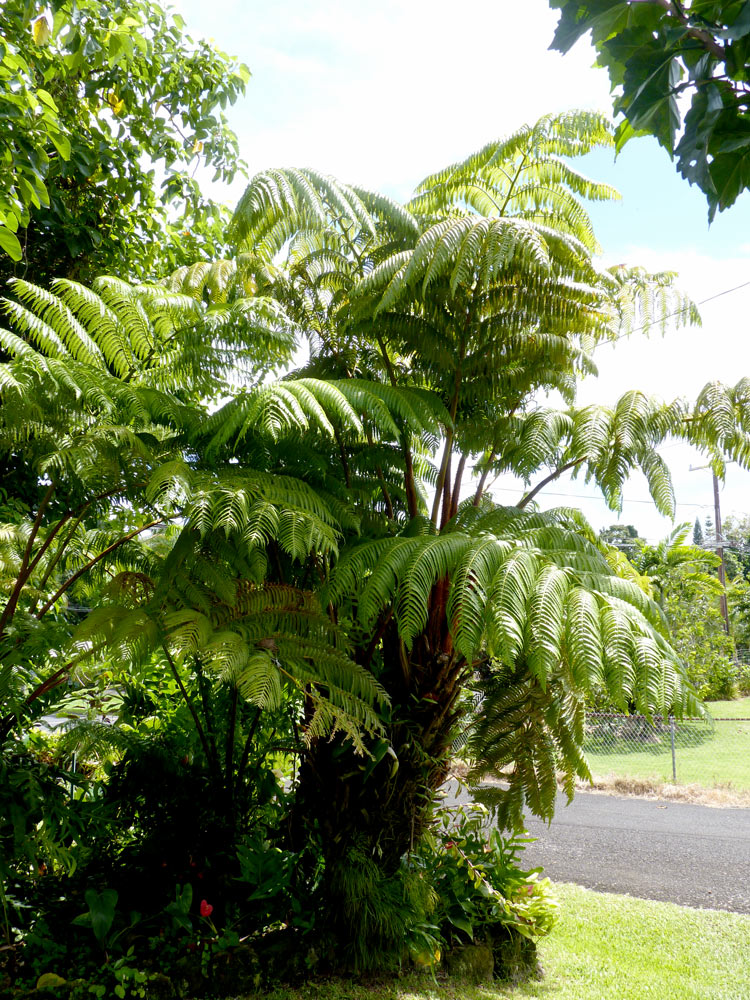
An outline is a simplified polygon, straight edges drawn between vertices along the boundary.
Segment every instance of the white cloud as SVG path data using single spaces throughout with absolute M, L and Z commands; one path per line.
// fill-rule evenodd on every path
M 295 0 L 265 6 L 217 1 L 211 5 L 179 0 L 177 7 L 194 34 L 212 34 L 221 47 L 246 61 L 254 74 L 244 103 L 231 110 L 231 120 L 240 137 L 242 152 L 254 171 L 272 165 L 312 165 L 343 179 L 405 196 L 424 175 L 549 112 L 574 107 L 606 109 L 609 105 L 607 73 L 592 69 L 593 51 L 583 42 L 565 57 L 548 51 L 557 18 L 546 1 L 468 0 L 459 6 L 446 0 L 382 0 L 377 5 L 363 0 L 322 0 L 316 4 Z

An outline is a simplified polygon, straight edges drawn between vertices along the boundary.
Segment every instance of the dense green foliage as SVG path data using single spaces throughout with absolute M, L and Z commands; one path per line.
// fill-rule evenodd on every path
M 221 210 L 203 197 L 193 174 L 199 164 L 212 169 L 218 179 L 230 180 L 240 165 L 235 135 L 227 127 L 222 110 L 242 93 L 250 73 L 203 41 L 194 42 L 184 34 L 182 19 L 167 14 L 153 0 L 131 0 L 126 4 L 81 0 L 57 0 L 42 10 L 30 0 L 4 0 L 0 16 L 0 281 L 13 273 L 45 284 L 53 277 L 93 278 L 97 273 L 150 274 L 221 246 Z
M 550 0 L 552 7 L 560 10 L 560 19 L 552 46 L 564 52 L 590 30 L 599 65 L 607 68 L 615 95 L 614 112 L 624 117 L 617 130 L 618 148 L 635 135 L 654 135 L 674 158 L 681 176 L 700 187 L 708 200 L 710 218 L 733 204 L 750 183 L 750 10 L 744 0 Z M 688 111 L 681 109 L 686 97 L 690 100 Z
M 567 470 L 595 483 L 617 510 L 628 474 L 641 469 L 660 511 L 674 514 L 674 490 L 659 447 L 670 436 L 693 442 L 715 463 L 750 460 L 750 384 L 708 384 L 695 401 L 664 402 L 633 390 L 610 406 L 576 406 L 576 381 L 595 372 L 595 345 L 676 312 L 684 323 L 698 318 L 669 275 L 597 266 L 598 245 L 583 203 L 614 192 L 577 174 L 567 159 L 612 140 L 606 121 L 593 114 L 568 114 L 544 119 L 425 179 L 406 206 L 307 170 L 271 170 L 252 179 L 225 237 L 232 257 L 181 266 L 157 285 L 101 276 L 89 286 L 62 276 L 47 287 L 11 280 L 0 335 L 0 453 L 5 469 L 0 546 L 0 736 L 3 742 L 0 830 L 5 956 L 19 982 L 50 972 L 133 996 L 167 972 L 172 988 L 194 997 L 213 985 L 236 993 L 284 970 L 383 967 L 483 938 L 533 964 L 533 942 L 552 922 L 547 891 L 518 864 L 518 841 L 494 835 L 487 852 L 477 822 L 458 832 L 452 847 L 435 840 L 434 797 L 449 770 L 452 741 L 466 723 L 473 782 L 502 769 L 509 785 L 489 797 L 501 828 L 519 828 L 525 807 L 550 818 L 560 770 L 569 788 L 589 771 L 581 752 L 585 702 L 600 696 L 650 714 L 698 710 L 659 600 L 629 562 L 571 509 L 539 511 L 535 497 Z M 499 506 L 486 488 L 490 477 L 507 470 L 527 483 L 515 506 Z M 303 337 L 310 355 L 300 368 L 288 370 Z M 474 690 L 485 693 L 481 712 L 465 717 Z
M 648 579 L 665 613 L 670 629 L 671 641 L 685 664 L 689 678 L 703 699 L 730 698 L 737 693 L 736 683 L 735 644 L 733 637 L 727 634 L 718 601 L 724 590 L 716 574 L 721 559 L 713 552 L 687 543 L 690 526 L 686 523 L 675 529 L 670 536 L 655 546 L 643 545 L 631 558 L 638 572 Z

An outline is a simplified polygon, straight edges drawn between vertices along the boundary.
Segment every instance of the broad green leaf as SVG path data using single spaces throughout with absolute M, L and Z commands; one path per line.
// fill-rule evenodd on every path
M 15 261 L 21 260 L 23 256 L 23 252 L 22 247 L 16 235 L 6 226 L 0 226 L 0 248 Z

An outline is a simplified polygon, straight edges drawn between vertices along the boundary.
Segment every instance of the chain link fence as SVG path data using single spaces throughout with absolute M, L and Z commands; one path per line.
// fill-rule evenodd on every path
M 730 786 L 738 790 L 750 790 L 750 719 L 734 718 L 673 718 L 648 720 L 645 716 L 592 712 L 587 714 L 583 748 L 593 775 L 614 775 L 619 777 L 644 778 L 707 786 Z
M 697 718 L 655 718 L 650 720 L 643 715 L 633 714 L 589 712 L 586 717 L 583 749 L 593 776 L 602 779 L 613 777 L 701 786 L 705 788 L 725 788 L 731 791 L 750 792 L 750 718 L 713 718 L 709 716 Z M 467 743 L 471 726 L 467 725 L 453 742 L 452 749 L 458 757 Z M 477 693 L 472 699 L 474 711 L 481 711 L 481 696 Z

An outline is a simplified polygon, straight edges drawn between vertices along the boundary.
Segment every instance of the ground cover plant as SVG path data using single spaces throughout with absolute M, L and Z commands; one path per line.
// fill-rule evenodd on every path
M 661 401 L 634 390 L 609 405 L 576 406 L 576 380 L 595 373 L 594 348 L 637 327 L 698 319 L 672 275 L 601 266 L 585 202 L 615 193 L 575 172 L 569 160 L 613 139 L 608 122 L 598 115 L 574 112 L 545 118 L 426 178 L 406 205 L 305 169 L 271 170 L 253 177 L 219 243 L 228 255 L 173 267 L 168 254 L 161 281 L 140 284 L 138 256 L 89 284 L 41 273 L 7 283 L 0 334 L 0 454 L 4 474 L 0 513 L 0 658 L 2 986 L 23 993 L 41 980 L 74 995 L 236 995 L 278 978 L 333 970 L 392 971 L 412 960 L 428 966 L 484 947 L 500 977 L 534 974 L 537 942 L 553 925 L 555 908 L 543 879 L 524 869 L 518 838 L 524 808 L 550 818 L 560 772 L 568 792 L 590 772 L 581 751 L 586 703 L 599 698 L 653 715 L 700 710 L 651 586 L 571 508 L 540 512 L 535 497 L 567 470 L 597 485 L 615 509 L 630 472 L 643 471 L 658 509 L 674 515 L 673 487 L 659 448 L 670 437 L 694 443 L 720 471 L 726 459 L 750 463 L 750 382 L 707 385 L 695 400 Z M 484 794 L 500 829 L 490 837 L 472 815 L 440 829 L 435 802 L 461 728 L 472 763 L 470 781 L 501 770 L 509 782 Z M 527 484 L 516 505 L 494 503 L 487 484 L 507 470 Z M 296 346 L 305 341 L 310 356 L 293 371 Z M 85 19 L 88 4 L 59 6 Z M 482 712 L 468 713 L 480 691 Z
M 747 950 L 750 916 L 719 911 L 699 910 L 612 894 L 599 894 L 575 885 L 556 884 L 553 890 L 560 900 L 560 917 L 554 933 L 540 943 L 539 953 L 545 972 L 544 980 L 521 985 L 485 984 L 434 981 L 426 975 L 372 984 L 333 981 L 308 984 L 298 989 L 274 991 L 266 995 L 266 1000 L 497 1000 L 523 1000 L 639 1000 L 643 997 L 658 997 L 667 1000 L 743 1000 L 749 996 L 750 964 Z

